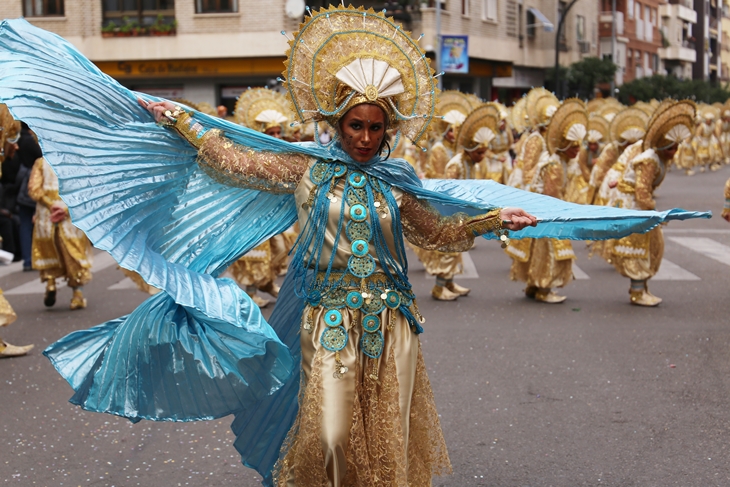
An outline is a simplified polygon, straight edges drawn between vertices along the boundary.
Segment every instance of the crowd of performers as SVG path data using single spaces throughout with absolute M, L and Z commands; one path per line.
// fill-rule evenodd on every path
M 437 110 L 442 118 L 432 128 L 428 150 L 419 150 L 404 138 L 392 138 L 391 156 L 406 159 L 423 179 L 485 179 L 572 202 L 646 210 L 655 209 L 653 194 L 672 164 L 691 175 L 698 171 L 713 171 L 730 162 L 730 102 L 723 106 L 667 100 L 624 106 L 614 99 L 568 100 L 561 102 L 545 88 L 535 88 L 510 108 L 496 102 L 484 102 L 473 95 L 451 90 L 439 94 Z M 72 290 L 71 310 L 86 308 L 82 287 L 91 280 L 92 251 L 87 237 L 71 223 L 66 206 L 59 197 L 57 177 L 42 157 L 37 158 L 26 181 L 28 195 L 37 202 L 32 238 L 32 268 L 39 271 L 46 288 L 43 303 L 50 308 L 56 302 L 56 279 L 65 279 Z M 547 239 L 521 239 L 502 246 L 512 260 L 511 279 L 526 282 L 525 296 L 543 303 L 562 303 L 567 297 L 556 292 L 573 280 L 572 263 L 576 256 L 569 240 Z M 591 244 L 591 254 L 598 254 L 630 281 L 630 303 L 642 306 L 656 306 L 662 301 L 648 290 L 648 281 L 658 272 L 663 253 L 663 235 L 659 227 L 647 233 Z M 290 251 L 297 236 L 297 226 L 260 244 L 233 264 L 228 272 L 261 308 L 270 304 L 260 293 L 278 297 L 277 277 L 287 274 Z M 293 142 L 310 141 L 328 136 L 310 126 L 292 126 L 287 100 L 279 91 L 254 87 L 241 94 L 231 118 L 239 124 L 271 136 Z M 462 253 L 428 250 L 409 245 L 430 274 L 437 279 L 431 295 L 436 300 L 453 301 L 471 291 L 453 281 L 463 270 Z M 22 128 L 2 106 L 2 160 L 14 155 Z M 26 354 L 33 346 L 17 347 L 0 341 L 0 357 Z M 158 291 L 134 272 L 120 268 L 140 289 L 153 295 Z M 203 103 L 175 100 L 197 110 L 218 116 L 226 115 Z M 3 327 L 16 319 L 7 301 L 0 294 Z M 724 218 L 730 220 L 730 179 L 726 185 Z M 694 121 L 694 133 L 675 120 L 692 116 Z M 569 141 L 568 150 L 557 150 Z M 575 125 L 587 128 L 570 130 Z

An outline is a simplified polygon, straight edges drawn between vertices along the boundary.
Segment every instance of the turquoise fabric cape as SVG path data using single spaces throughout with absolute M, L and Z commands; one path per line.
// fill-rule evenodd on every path
M 297 413 L 300 353 L 298 333 L 303 304 L 295 295 L 291 279 L 286 280 L 268 324 L 247 295 L 232 280 L 217 278 L 231 263 L 260 242 L 287 229 L 297 219 L 293 196 L 268 194 L 221 185 L 207 176 L 196 164 L 196 151 L 173 132 L 156 125 L 136 101 L 138 95 L 117 84 L 63 39 L 18 19 L 0 23 L 0 102 L 7 104 L 15 118 L 24 121 L 37 133 L 45 156 L 58 175 L 61 197 L 68 206 L 73 223 L 86 233 L 95 246 L 110 253 L 122 267 L 138 272 L 149 284 L 161 289 L 130 314 L 61 339 L 44 352 L 75 391 L 70 401 L 86 409 L 118 415 L 133 420 L 193 421 L 235 415 L 232 426 L 243 463 L 262 474 L 266 485 L 271 483 L 271 471 L 284 438 Z M 519 206 L 543 220 L 537 227 L 514 233 L 512 237 L 550 237 L 581 240 L 615 238 L 646 231 L 667 220 L 706 217 L 710 214 L 676 210 L 643 212 L 577 205 L 483 181 L 420 181 L 405 160 L 385 160 L 361 166 L 363 170 L 435 204 L 446 214 L 461 210 L 475 215 L 491 207 Z M 321 160 L 352 162 L 336 145 L 326 149 L 313 144 L 293 145 L 204 114 L 195 115 L 207 128 L 219 128 L 233 141 L 261 151 L 306 154 Z

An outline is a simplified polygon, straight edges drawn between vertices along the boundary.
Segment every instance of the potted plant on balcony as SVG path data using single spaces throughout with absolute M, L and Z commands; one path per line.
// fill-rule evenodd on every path
M 149 30 L 151 35 L 158 36 L 164 36 L 175 35 L 176 31 L 177 21 L 175 20 L 169 23 L 166 22 L 164 17 L 160 13 L 157 17 L 154 23 L 150 26 Z
M 101 31 L 102 37 L 115 37 L 119 30 L 119 28 L 117 25 L 114 21 L 110 21 L 106 26 L 102 27 Z
M 132 36 L 133 23 L 126 16 L 122 18 L 123 24 L 119 27 L 118 36 L 121 37 L 128 37 Z

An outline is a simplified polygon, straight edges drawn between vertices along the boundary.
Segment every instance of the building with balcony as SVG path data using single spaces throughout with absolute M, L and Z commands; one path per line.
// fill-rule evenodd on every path
M 730 35 L 730 0 L 724 0 L 722 7 L 721 34 L 722 40 L 720 51 L 720 61 L 721 65 L 720 72 L 720 79 L 724 82 L 730 82 L 730 37 L 727 36 Z
M 662 40 L 660 30 L 659 12 L 660 0 L 616 0 L 616 16 L 613 15 L 611 0 L 600 0 L 601 11 L 599 18 L 600 53 L 602 57 L 611 59 L 615 49 L 614 63 L 618 65 L 615 82 L 617 86 L 629 81 L 646 76 L 650 76 L 661 71 L 659 50 L 662 46 Z M 616 33 L 615 43 L 611 41 L 614 25 Z
M 283 69 L 288 40 L 280 33 L 296 31 L 302 18 L 289 18 L 285 8 L 286 0 L 5 0 L 0 3 L 0 18 L 24 17 L 37 26 L 59 34 L 73 44 L 102 70 L 129 88 L 167 98 L 179 98 L 216 105 L 223 104 L 232 109 L 239 94 L 249 86 L 275 85 Z M 561 0 L 390 0 L 351 2 L 365 7 L 384 8 L 416 36 L 424 32 L 421 44 L 433 59 L 437 42 L 436 3 L 439 7 L 441 35 L 468 36 L 468 72 L 447 74 L 443 77 L 444 88 L 473 92 L 486 99 L 500 98 L 510 101 L 532 87 L 544 84 L 544 70 L 554 65 L 555 27 L 567 4 Z M 583 1 L 575 4 L 566 17 L 559 44 L 560 62 L 566 65 L 598 52 L 597 9 L 596 3 Z M 339 5 L 339 0 L 308 0 L 307 4 L 314 9 L 331 4 Z
M 693 0 L 693 7 L 697 14 L 697 23 L 693 29 L 697 59 L 693 67 L 693 78 L 714 81 L 720 80 L 722 33 L 722 11 L 723 7 L 722 0 Z
M 697 14 L 692 7 L 692 0 L 671 0 L 669 4 L 660 5 L 659 10 L 661 21 L 661 28 L 662 46 L 659 50 L 659 54 L 663 67 L 664 72 L 681 79 L 692 79 L 693 66 L 697 58 L 695 46 L 693 29 L 697 21 Z

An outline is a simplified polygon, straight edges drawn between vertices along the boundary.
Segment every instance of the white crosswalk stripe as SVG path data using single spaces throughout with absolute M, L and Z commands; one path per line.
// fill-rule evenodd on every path
M 590 279 L 589 275 L 580 268 L 574 261 L 572 267 L 572 269 L 575 280 L 588 280 Z
M 701 280 L 699 277 L 676 264 L 666 259 L 663 259 L 659 270 L 656 275 L 652 279 L 652 281 L 670 280 L 673 281 L 694 281 Z
M 708 238 L 686 237 L 668 237 L 670 241 L 677 243 L 691 250 L 702 254 L 714 260 L 730 266 L 730 247 Z

